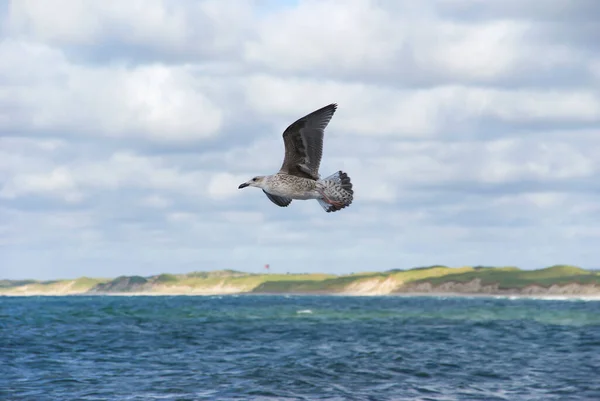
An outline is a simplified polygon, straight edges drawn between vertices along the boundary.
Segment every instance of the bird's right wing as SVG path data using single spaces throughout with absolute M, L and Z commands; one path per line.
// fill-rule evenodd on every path
M 263 191 L 270 200 L 277 205 L 281 207 L 286 207 L 291 203 L 292 199 L 290 198 L 273 195 L 263 190 Z
M 279 172 L 315 180 L 319 179 L 319 168 L 322 156 L 324 131 L 331 119 L 337 108 L 337 104 L 332 103 L 305 116 L 299 119 L 287 127 L 283 134 L 285 150 L 285 158 Z

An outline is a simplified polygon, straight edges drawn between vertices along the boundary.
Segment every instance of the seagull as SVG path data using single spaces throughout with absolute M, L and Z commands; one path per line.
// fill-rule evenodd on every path
M 337 103 L 332 103 L 300 118 L 286 128 L 282 135 L 285 149 L 285 154 L 282 166 L 275 175 L 256 176 L 244 183 L 240 184 L 238 188 L 253 187 L 260 188 L 273 203 L 281 207 L 287 207 L 293 199 L 300 200 L 316 199 L 322 208 L 328 213 L 338 211 L 350 205 L 353 200 L 353 186 L 347 173 L 340 170 L 323 179 L 320 178 L 319 169 L 322 155 L 324 131 L 337 109 Z

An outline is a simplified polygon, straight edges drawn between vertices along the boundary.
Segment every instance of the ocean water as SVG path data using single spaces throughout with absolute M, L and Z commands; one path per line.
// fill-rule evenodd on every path
M 7 400 L 435 400 L 600 400 L 600 301 L 430 297 L 248 296 L 142 296 L 0 297 L 0 400 Z

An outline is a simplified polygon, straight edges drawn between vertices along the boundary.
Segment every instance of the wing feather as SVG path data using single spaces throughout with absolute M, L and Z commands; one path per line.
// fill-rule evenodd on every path
M 319 179 L 319 169 L 322 156 L 324 131 L 334 114 L 337 108 L 337 104 L 332 103 L 313 112 L 299 119 L 287 127 L 283 134 L 285 150 L 285 155 L 283 163 L 279 172 L 315 180 Z
M 277 205 L 281 207 L 286 207 L 291 203 L 292 199 L 290 198 L 278 196 L 269 193 L 263 190 L 263 191 L 270 200 Z

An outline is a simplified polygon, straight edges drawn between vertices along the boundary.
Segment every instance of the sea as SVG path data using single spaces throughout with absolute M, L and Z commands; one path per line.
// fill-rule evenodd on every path
M 0 400 L 61 400 L 482 400 L 528 400 L 600 400 L 600 301 L 577 299 L 532 299 L 481 297 L 227 295 L 223 296 L 94 296 L 0 297 Z

